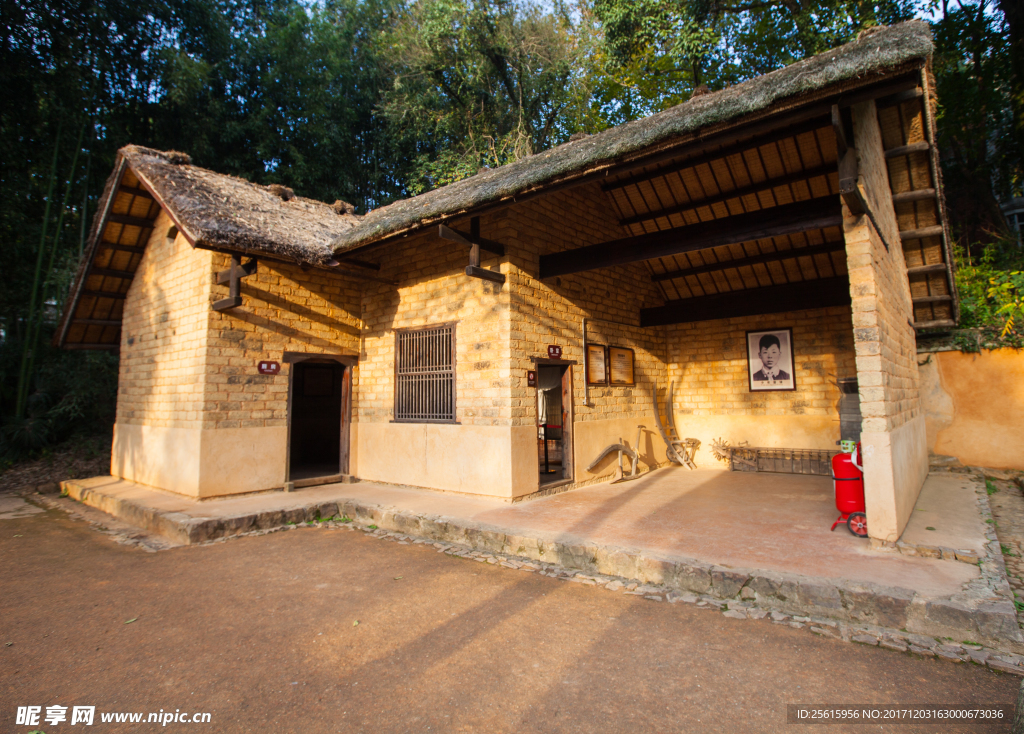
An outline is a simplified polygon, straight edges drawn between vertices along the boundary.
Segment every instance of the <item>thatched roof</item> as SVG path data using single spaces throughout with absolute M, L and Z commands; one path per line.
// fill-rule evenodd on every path
M 782 101 L 841 84 L 876 78 L 911 62 L 924 63 L 934 50 L 930 30 L 925 22 L 911 21 L 875 30 L 848 44 L 718 92 L 702 95 L 655 115 L 601 132 L 437 189 L 369 212 L 354 226 L 335 236 L 334 249 L 338 254 L 435 221 L 512 199 L 516 196 L 627 160 L 654 147 L 666 145 L 676 138 L 692 136 L 715 125 L 719 127 L 766 110 Z
M 297 196 L 289 189 L 278 185 L 265 186 L 191 165 L 187 155 L 130 145 L 119 151 L 135 174 L 155 193 L 159 202 L 194 246 L 257 255 L 261 254 L 322 266 L 332 259 L 332 241 L 355 227 L 360 219 L 351 213 L 351 206 L 338 202 L 334 206 Z

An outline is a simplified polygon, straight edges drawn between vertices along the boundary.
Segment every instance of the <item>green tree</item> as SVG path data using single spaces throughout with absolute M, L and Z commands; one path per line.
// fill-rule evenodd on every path
M 545 12 L 539 6 L 505 0 L 423 0 L 411 6 L 390 38 L 394 52 L 393 83 L 380 107 L 392 134 L 411 142 L 417 157 L 410 173 L 409 192 L 418 193 L 474 174 L 481 166 L 499 166 L 566 141 L 574 132 L 599 130 L 604 124 L 592 106 L 594 36 L 585 14 L 564 6 L 556 6 L 554 12 Z
M 1010 242 L 1007 226 L 998 202 L 1021 194 L 1023 153 L 1013 99 L 1014 69 L 1005 16 L 985 0 L 973 3 L 964 2 L 952 7 L 944 4 L 941 15 L 933 26 L 936 40 L 935 72 L 940 105 L 939 124 L 939 149 L 942 156 L 947 207 L 957 235 L 969 260 L 981 257 L 986 246 Z
M 623 120 L 645 115 L 686 100 L 701 86 L 714 90 L 773 70 L 850 41 L 861 29 L 913 17 L 914 0 L 786 0 L 776 3 L 757 0 L 596 0 L 595 11 L 603 26 L 608 57 L 609 86 L 604 94 L 609 113 Z

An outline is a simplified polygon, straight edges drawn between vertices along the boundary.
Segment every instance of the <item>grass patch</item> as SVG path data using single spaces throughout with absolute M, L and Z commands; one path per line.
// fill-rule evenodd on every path
M 987 494 L 990 496 L 995 493 L 999 491 L 997 487 L 988 479 L 986 478 L 985 482 Z

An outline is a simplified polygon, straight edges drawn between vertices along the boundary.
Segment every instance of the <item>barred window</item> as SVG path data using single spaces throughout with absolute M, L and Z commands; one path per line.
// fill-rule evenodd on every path
M 396 375 L 394 421 L 417 422 L 455 422 L 455 328 L 454 323 L 426 328 L 396 331 L 395 371 Z

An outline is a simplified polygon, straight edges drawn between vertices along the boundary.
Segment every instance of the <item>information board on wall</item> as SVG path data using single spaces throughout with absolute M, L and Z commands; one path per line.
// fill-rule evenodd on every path
M 608 383 L 607 366 L 607 349 L 604 345 L 588 344 L 586 350 L 586 371 L 588 384 L 593 385 L 604 385 Z
M 634 354 L 633 350 L 628 348 L 609 347 L 610 381 L 611 385 L 634 385 Z

